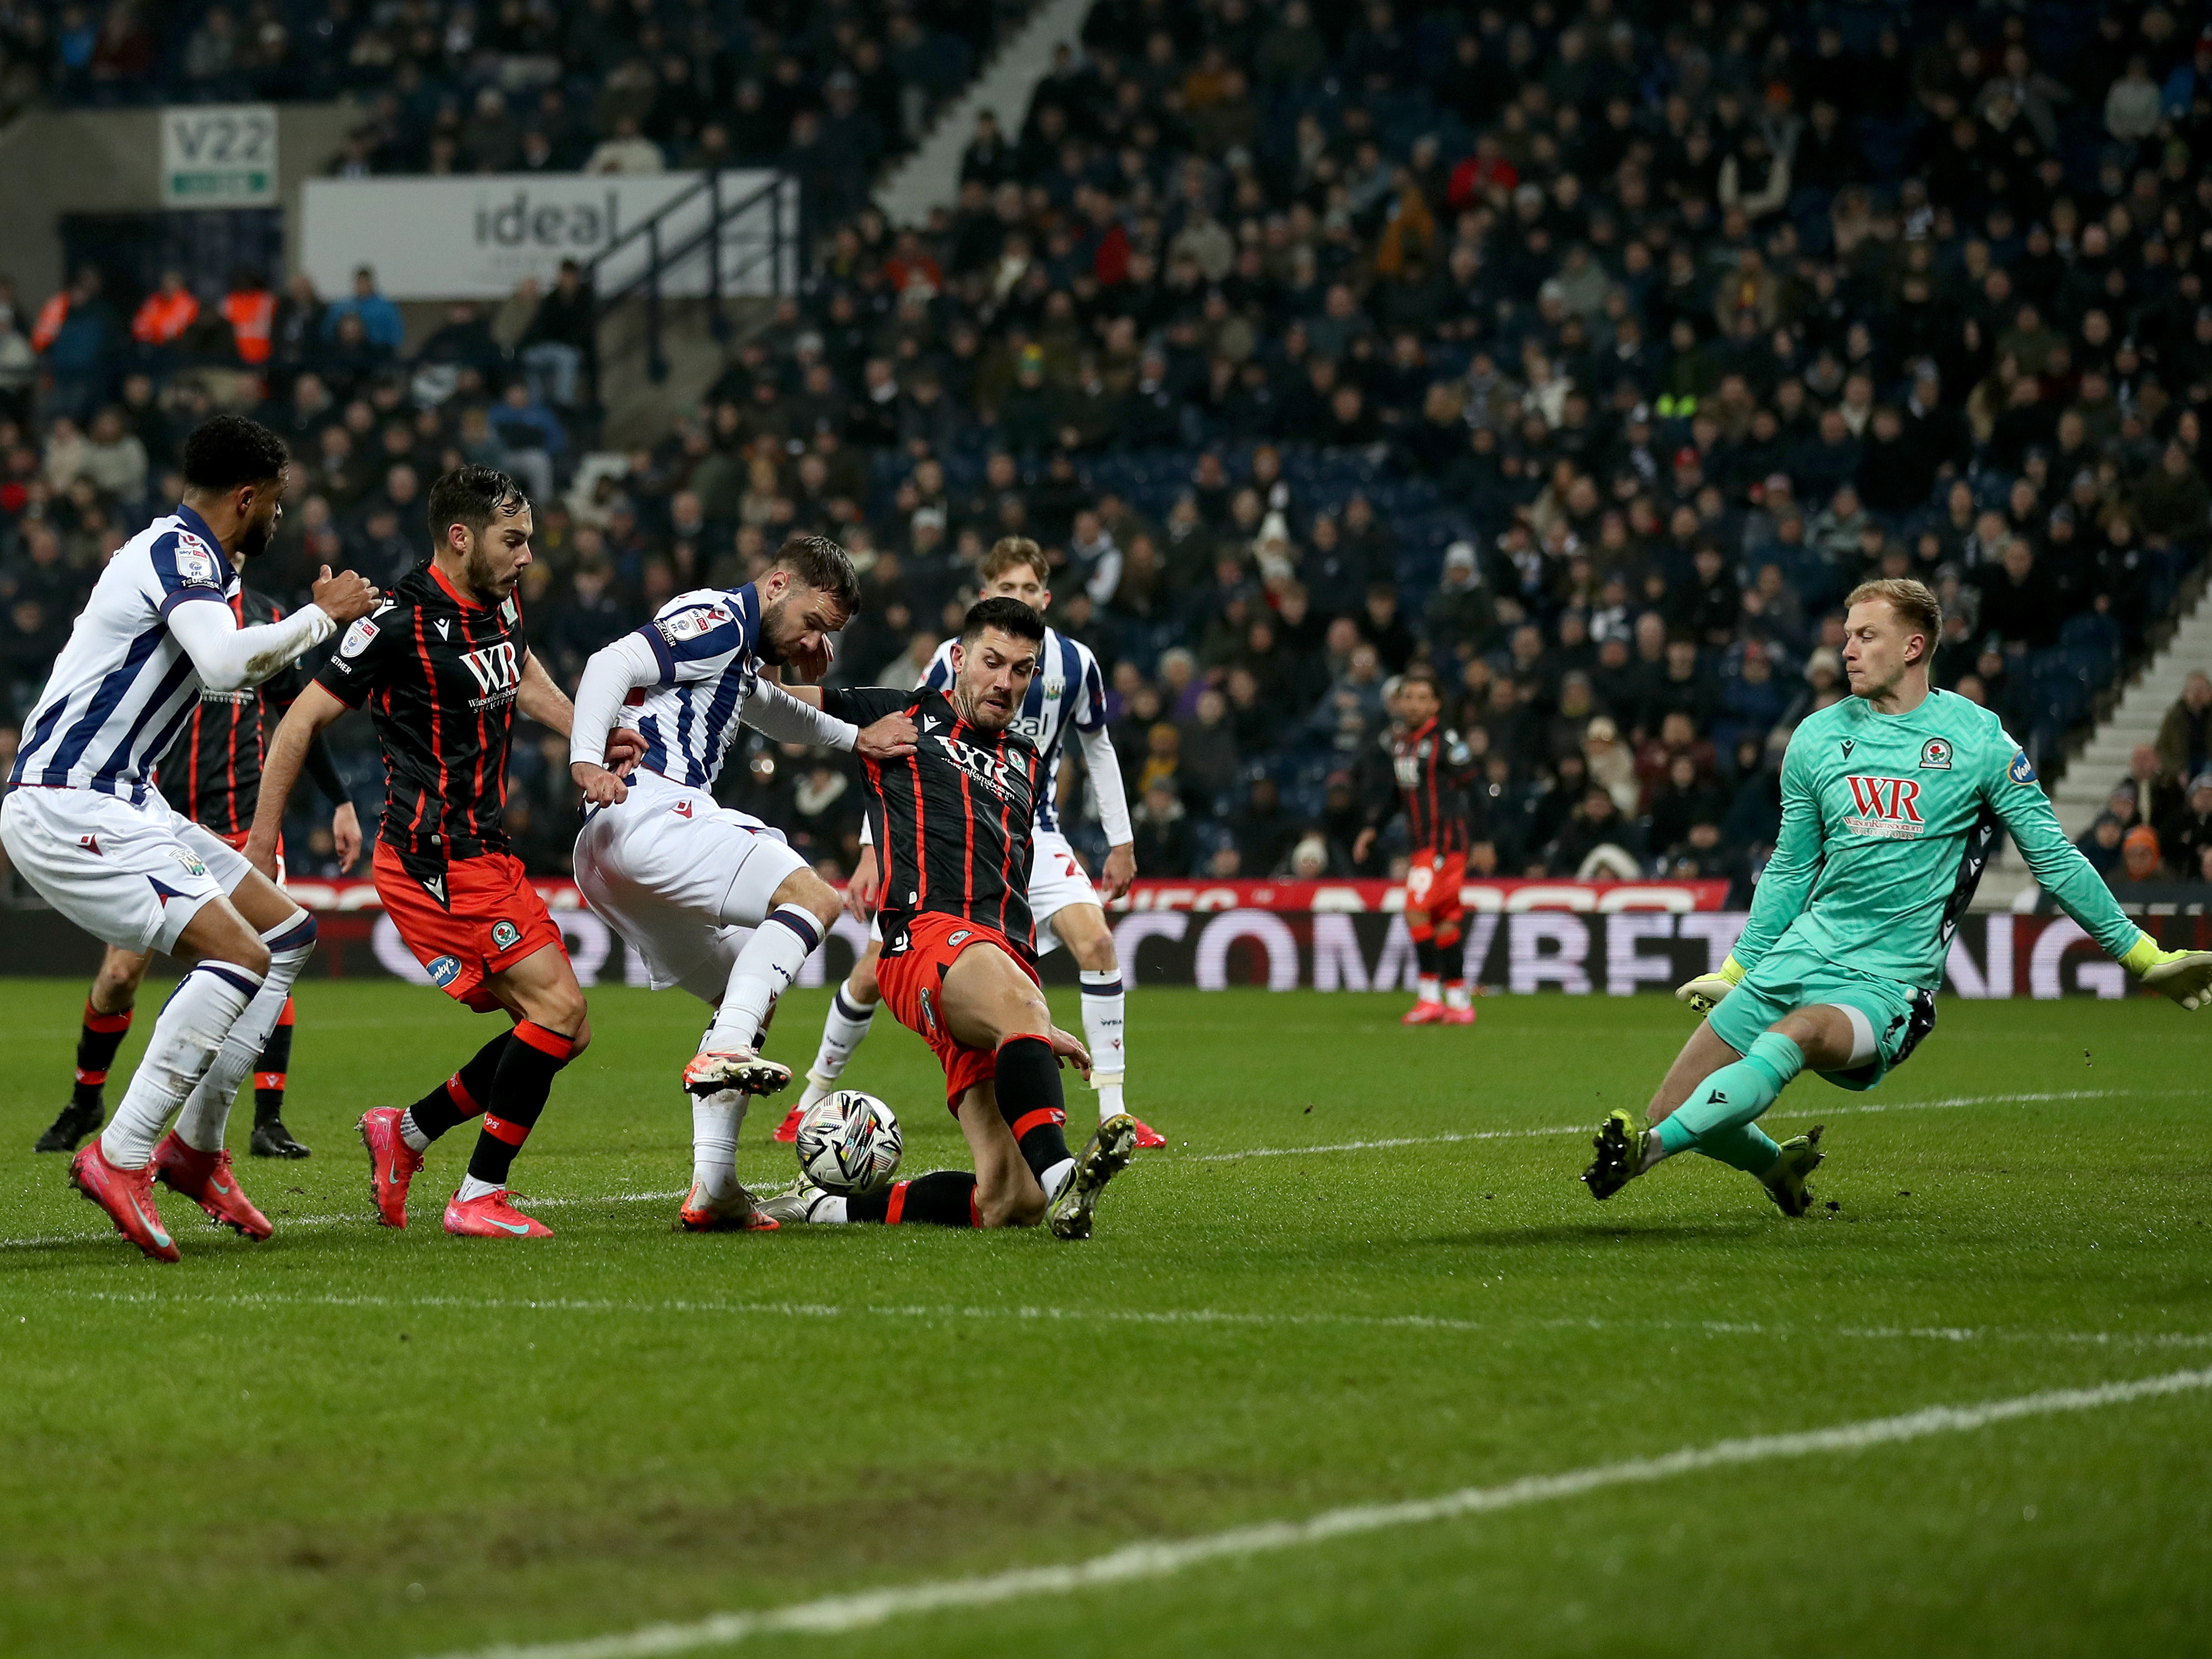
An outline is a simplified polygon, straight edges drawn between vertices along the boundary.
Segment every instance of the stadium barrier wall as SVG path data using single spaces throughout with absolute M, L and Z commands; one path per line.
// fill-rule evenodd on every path
M 1415 988 L 1415 953 L 1402 911 L 1402 891 L 1384 884 L 1150 884 L 1114 910 L 1111 919 L 1125 975 L 1133 985 L 1409 993 Z M 1717 908 L 1722 884 L 1472 883 L 1463 948 L 1467 977 L 1498 993 L 1623 995 L 1666 990 L 1724 959 L 1747 918 Z M 1972 1000 L 2125 994 L 2128 979 L 2069 918 L 2002 914 L 1966 915 L 1949 948 L 1945 994 Z M 320 950 L 307 976 L 400 978 L 427 986 L 429 981 L 376 902 L 369 883 L 296 883 L 290 891 L 318 915 Z M 58 975 L 89 976 L 100 962 L 100 946 L 50 910 L 0 909 L 0 959 Z M 580 903 L 572 883 L 540 883 L 583 984 L 647 982 L 641 961 Z M 867 941 L 866 927 L 845 916 L 804 968 L 799 983 L 816 987 L 842 977 Z M 2142 919 L 2166 945 L 2212 948 L 2212 917 L 2201 911 Z M 1073 983 L 1075 969 L 1064 951 L 1042 960 L 1048 983 Z

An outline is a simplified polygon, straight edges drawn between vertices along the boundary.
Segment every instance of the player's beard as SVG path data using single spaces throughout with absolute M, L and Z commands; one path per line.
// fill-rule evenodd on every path
M 464 583 L 475 593 L 493 604 L 501 602 L 512 591 L 520 575 L 519 566 L 503 582 L 497 574 L 492 561 L 479 544 L 473 544 L 464 562 L 463 572 Z
M 994 732 L 1004 731 L 1012 722 L 1018 708 L 1018 701 L 1008 706 L 1003 714 L 988 707 L 963 684 L 956 682 L 954 700 L 957 709 L 964 721 L 981 730 Z
M 252 520 L 242 528 L 235 551 L 237 558 L 241 562 L 249 561 L 258 557 L 266 551 L 273 537 L 274 516 L 267 519 Z
M 787 596 L 762 609 L 757 653 L 762 661 L 781 666 L 787 662 L 788 641 L 784 633 L 784 623 L 793 600 Z

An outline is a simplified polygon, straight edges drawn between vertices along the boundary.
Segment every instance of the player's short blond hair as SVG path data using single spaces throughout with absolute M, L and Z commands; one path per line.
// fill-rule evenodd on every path
M 1862 583 L 1849 594 L 1846 610 L 1867 601 L 1885 600 L 1910 630 L 1922 632 L 1927 645 L 1922 661 L 1930 658 L 1942 638 L 1942 614 L 1940 600 L 1924 583 L 1911 578 L 1887 578 Z
M 1008 536 L 999 538 L 980 564 L 980 574 L 986 582 L 995 580 L 1017 566 L 1025 565 L 1031 568 L 1042 582 L 1048 585 L 1049 568 L 1038 543 L 1031 538 L 1022 536 Z

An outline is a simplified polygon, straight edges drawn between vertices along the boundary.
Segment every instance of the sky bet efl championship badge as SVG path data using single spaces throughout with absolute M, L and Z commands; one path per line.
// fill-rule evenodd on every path
M 211 551 L 204 542 L 191 532 L 179 532 L 173 556 L 179 580 L 187 584 L 218 586 L 216 563 Z

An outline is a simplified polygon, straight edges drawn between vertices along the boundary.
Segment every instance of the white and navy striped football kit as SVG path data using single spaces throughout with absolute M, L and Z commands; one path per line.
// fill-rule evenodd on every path
M 1070 730 L 1084 735 L 1103 731 L 1108 723 L 1106 687 L 1097 658 L 1087 647 L 1047 628 L 1037 667 L 1019 713 L 1008 729 L 1027 738 L 1041 755 L 1045 783 L 1036 805 L 1027 899 L 1037 929 L 1039 953 L 1049 952 L 1060 942 L 1049 928 L 1051 916 L 1072 904 L 1098 904 L 1097 893 L 1063 833 L 1058 814 L 1058 780 Z M 941 644 L 925 672 L 921 684 L 927 689 L 949 692 L 954 679 L 951 660 L 952 641 Z
M 240 580 L 217 538 L 198 514 L 182 506 L 130 539 L 103 570 L 26 725 L 0 819 L 9 852 L 34 888 L 72 921 L 106 943 L 137 951 L 167 951 L 207 900 L 234 889 L 252 868 L 241 854 L 173 810 L 154 787 L 154 770 L 199 702 L 203 683 L 192 659 L 168 625 L 178 607 L 198 602 L 229 607 Z
M 644 641 L 659 670 L 659 684 L 633 692 L 634 726 L 647 746 L 621 805 L 591 810 L 575 845 L 574 875 L 588 906 L 630 944 L 654 989 L 678 985 L 712 1002 L 721 996 L 736 953 L 754 925 L 770 911 L 775 890 L 805 862 L 775 829 L 756 817 L 719 805 L 711 792 L 759 681 L 761 605 L 755 586 L 731 590 L 702 589 L 678 595 L 629 638 Z
M 700 590 L 680 595 L 665 605 L 637 633 L 651 648 L 662 670 L 662 687 L 647 693 L 638 710 L 636 726 L 648 747 L 640 765 L 686 788 L 710 790 L 739 726 L 741 713 L 758 679 L 761 617 L 757 591 L 750 583 L 734 590 Z
M 205 522 L 186 507 L 133 537 L 106 566 L 56 663 L 23 736 L 9 783 L 90 789 L 141 803 L 152 793 L 152 772 L 199 701 L 201 685 L 191 658 L 167 625 L 170 614 L 180 605 L 198 601 L 228 605 L 240 586 L 239 576 Z

